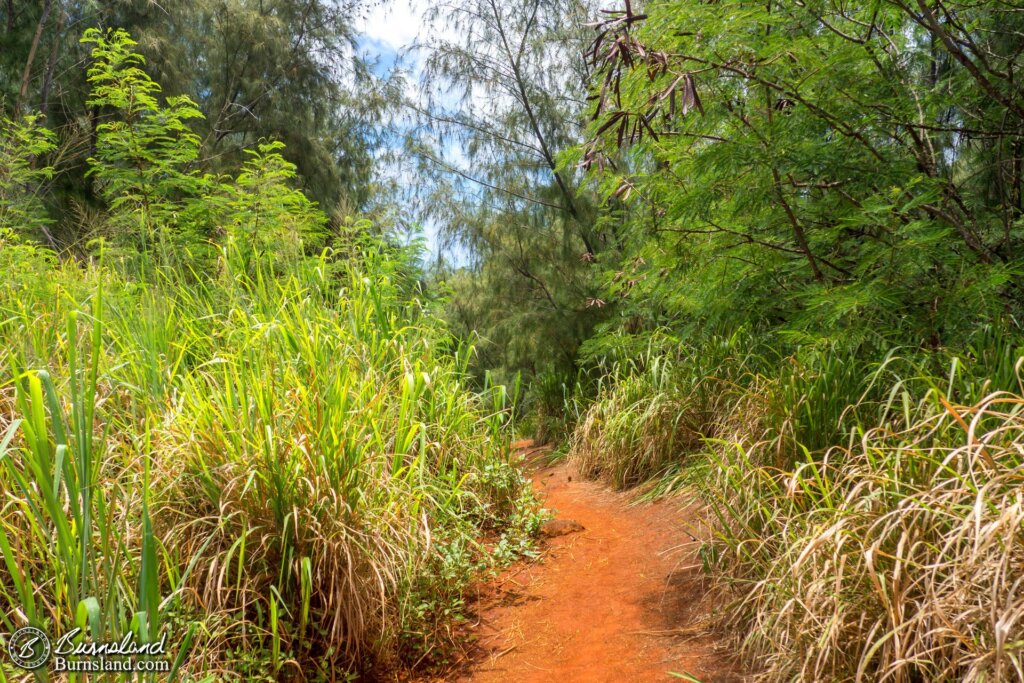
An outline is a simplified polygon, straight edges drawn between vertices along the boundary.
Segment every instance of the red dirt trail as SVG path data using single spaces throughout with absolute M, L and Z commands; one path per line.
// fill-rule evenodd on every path
M 477 655 L 461 671 L 445 676 L 445 680 L 485 683 L 575 683 L 679 681 L 669 672 L 686 673 L 704 683 L 741 681 L 723 648 L 707 631 L 708 602 L 702 582 L 697 546 L 685 529 L 695 510 L 680 510 L 679 500 L 630 506 L 631 498 L 575 476 L 569 466 L 563 463 L 534 470 L 534 487 L 557 519 L 577 521 L 585 530 L 547 540 L 543 560 L 516 566 L 497 582 L 494 595 L 480 606 L 480 622 L 472 629 Z

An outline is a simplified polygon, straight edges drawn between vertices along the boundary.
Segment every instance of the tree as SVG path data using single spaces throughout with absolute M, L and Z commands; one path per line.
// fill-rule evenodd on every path
M 192 122 L 201 141 L 200 156 L 214 173 L 234 170 L 246 160 L 245 150 L 255 148 L 263 138 L 286 142 L 286 155 L 296 165 L 303 190 L 338 219 L 365 207 L 373 190 L 372 180 L 376 114 L 389 102 L 369 86 L 370 80 L 354 49 L 353 19 L 359 3 L 327 0 L 170 0 L 158 3 L 140 0 L 98 3 L 93 0 L 45 0 L 41 2 L 9 2 L 0 6 L 4 46 L 0 59 L 0 99 L 6 112 L 41 112 L 49 129 L 61 132 L 60 162 L 52 201 L 60 205 L 51 212 L 61 217 L 52 234 L 64 247 L 80 241 L 79 215 L 100 205 L 84 178 L 105 111 L 101 105 L 87 103 L 89 88 L 81 65 L 88 60 L 88 49 L 76 40 L 86 25 L 121 28 L 133 35 L 149 76 L 167 92 L 186 93 L 205 117 Z
M 594 229 L 595 211 L 589 196 L 579 194 L 579 172 L 559 162 L 562 152 L 580 142 L 585 104 L 583 84 L 588 72 L 582 54 L 588 38 L 586 5 L 572 0 L 521 0 L 511 3 L 476 0 L 433 6 L 432 21 L 446 29 L 433 32 L 421 47 L 426 52 L 422 99 L 410 103 L 418 115 L 418 125 L 410 133 L 410 147 L 420 161 L 419 171 L 428 179 L 423 197 L 428 217 L 442 226 L 449 243 L 467 255 L 468 264 L 447 278 L 454 291 L 451 315 L 465 335 L 476 329 L 485 337 L 478 367 L 537 373 L 556 368 L 564 375 L 575 371 L 576 350 L 601 314 L 590 276 L 591 266 L 604 243 Z
M 243 150 L 255 147 L 262 138 L 284 141 L 289 159 L 296 165 L 304 190 L 330 212 L 343 215 L 361 208 L 367 200 L 372 166 L 370 148 L 376 111 L 386 104 L 367 86 L 367 74 L 354 49 L 355 34 L 352 25 L 359 2 L 352 0 L 267 0 L 260 2 L 249 0 L 174 0 L 159 4 L 134 0 L 109 18 L 110 25 L 124 26 L 138 35 L 140 52 L 147 57 L 154 78 L 170 91 L 188 93 L 195 97 L 207 121 L 200 130 L 206 155 L 218 161 L 221 169 L 235 168 L 247 158 Z
M 590 52 L 596 72 L 593 140 L 577 152 L 610 203 L 629 199 L 623 269 L 608 276 L 608 295 L 654 324 L 761 324 L 810 337 L 890 330 L 916 343 L 936 344 L 1020 306 L 1021 247 L 1024 236 L 1021 208 L 1024 93 L 1012 83 L 1024 54 L 1023 14 L 1007 5 L 943 0 L 852 5 L 829 0 L 753 5 L 735 0 L 715 3 L 676 0 L 649 3 L 642 15 L 627 4 L 602 25 Z
M 176 233 L 192 228 L 188 220 L 188 203 L 203 195 L 210 185 L 210 179 L 199 176 L 194 167 L 199 155 L 200 139 L 189 126 L 191 120 L 202 119 L 202 114 L 187 96 L 168 96 L 165 105 L 160 102 L 161 89 L 142 68 L 145 59 L 131 50 L 136 44 L 125 31 L 88 29 L 81 42 L 94 45 L 88 76 L 92 89 L 87 105 L 111 110 L 114 115 L 96 127 L 95 156 L 89 158 L 90 173 L 110 208 L 114 238 L 145 252 L 159 245 L 162 262 L 169 258 L 168 241 L 178 237 Z

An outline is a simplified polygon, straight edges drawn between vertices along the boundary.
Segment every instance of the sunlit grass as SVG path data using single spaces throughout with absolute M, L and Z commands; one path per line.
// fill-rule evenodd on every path
M 7 632 L 29 623 L 59 634 L 81 624 L 93 639 L 115 638 L 131 630 L 147 636 L 171 628 L 176 647 L 187 647 L 180 664 L 194 675 L 209 672 L 240 676 L 339 675 L 370 662 L 421 657 L 437 647 L 457 609 L 462 585 L 488 561 L 482 533 L 524 533 L 530 499 L 510 459 L 510 416 L 501 386 L 476 395 L 466 384 L 467 348 L 450 355 L 444 329 L 412 294 L 402 290 L 388 257 L 366 253 L 353 260 L 328 256 L 295 264 L 290 272 L 258 270 L 251 275 L 232 275 L 228 253 L 220 280 L 199 280 L 185 273 L 159 272 L 148 282 L 131 282 L 100 266 L 53 265 L 36 281 L 12 281 L 0 289 L 0 378 L 0 548 L 7 571 L 0 577 L 0 623 Z M 26 257 L 18 247 L 1 253 L 10 262 Z
M 874 363 L 868 351 L 832 344 L 820 349 L 805 349 L 774 361 L 737 353 L 708 363 L 686 361 L 714 355 L 687 349 L 671 364 L 659 355 L 613 371 L 593 402 L 584 406 L 572 438 L 570 456 L 586 475 L 601 477 L 618 486 L 645 485 L 640 494 L 647 499 L 676 492 L 701 492 L 718 532 L 701 550 L 706 569 L 726 597 L 718 617 L 764 681 L 991 681 L 1024 679 L 1024 497 L 1024 427 L 1020 381 L 1021 348 L 1012 337 L 985 329 L 969 340 L 964 357 L 894 348 Z

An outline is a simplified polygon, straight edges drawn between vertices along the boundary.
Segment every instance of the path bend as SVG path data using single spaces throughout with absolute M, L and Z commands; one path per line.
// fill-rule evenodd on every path
M 496 582 L 494 593 L 481 608 L 480 622 L 474 626 L 477 655 L 471 664 L 450 680 L 479 683 L 578 683 L 679 681 L 670 672 L 687 673 L 703 683 L 730 683 L 743 680 L 729 662 L 727 650 L 708 630 L 710 606 L 697 552 L 699 545 L 687 532 L 697 508 L 680 509 L 679 499 L 631 506 L 628 495 L 616 493 L 595 482 L 581 481 L 566 463 L 534 469 L 533 484 L 556 519 L 577 521 L 585 530 L 552 538 L 546 544 L 543 561 L 515 566 Z

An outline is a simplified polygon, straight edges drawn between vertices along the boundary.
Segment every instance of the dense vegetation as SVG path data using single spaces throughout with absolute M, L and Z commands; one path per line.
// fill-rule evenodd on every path
M 707 325 L 752 325 L 785 331 L 796 341 L 840 335 L 854 343 L 875 332 L 920 346 L 952 345 L 977 325 L 1019 314 L 1020 223 L 1024 206 L 1019 152 L 1024 100 L 1012 77 L 1020 59 L 1019 10 L 948 2 L 915 10 L 897 3 L 870 3 L 850 10 L 828 2 L 748 8 L 745 3 L 705 5 L 683 2 L 653 5 L 644 21 L 628 12 L 605 23 L 592 55 L 604 78 L 595 90 L 598 138 L 581 150 L 584 165 L 615 164 L 616 171 L 599 175 L 606 195 L 632 200 L 618 215 L 616 246 L 640 260 L 626 269 L 610 291 L 641 303 L 638 312 L 657 325 L 683 313 Z M 629 151 L 618 161 L 615 147 L 629 143 Z
M 1024 51 L 1024 12 L 1003 3 L 702 3 L 683 0 L 612 12 L 600 26 L 590 53 L 595 68 L 592 140 L 565 155 L 585 166 L 603 198 L 607 249 L 597 260 L 612 315 L 582 347 L 582 358 L 597 365 L 598 388 L 577 397 L 570 455 L 584 471 L 624 487 L 654 479 L 653 496 L 691 481 L 704 491 L 718 527 L 703 552 L 707 569 L 734 601 L 722 615 L 765 680 L 1019 680 L 1022 676 L 1021 570 L 1022 394 L 1021 273 L 1024 93 L 1014 82 Z
M 751 670 L 772 681 L 1024 680 L 1024 420 L 1024 293 L 1024 88 L 1024 9 L 1000 0 L 741 1 L 651 0 L 602 9 L 571 0 L 468 0 L 433 6 L 411 72 L 372 78 L 354 54 L 353 6 L 310 0 L 93 4 L 48 0 L 5 7 L 0 146 L 0 368 L 0 547 L 8 574 L 0 574 L 2 625 L 83 623 L 104 636 L 169 628 L 203 642 L 179 663 L 189 672 L 331 678 L 363 667 L 439 656 L 472 576 L 525 550 L 539 516 L 509 454 L 514 407 L 522 429 L 557 442 L 581 473 L 648 496 L 701 495 L 713 529 L 700 553 L 710 582 L 724 597 L 718 619 Z M 427 267 L 396 226 L 421 219 L 438 228 L 446 251 Z M 400 156 L 398 189 L 373 160 Z
M 454 275 L 456 324 L 499 340 L 491 365 L 528 373 L 530 418 L 539 434 L 568 430 L 568 455 L 584 473 L 623 487 L 645 484 L 646 495 L 664 495 L 690 483 L 703 492 L 718 529 L 704 551 L 707 569 L 733 601 L 720 617 L 740 639 L 751 666 L 769 680 L 1017 680 L 1022 673 L 1021 532 L 1021 275 L 1024 232 L 1024 93 L 1016 82 L 1024 56 L 1024 11 L 998 2 L 706 2 L 657 0 L 605 10 L 588 36 L 572 9 L 560 3 L 524 2 L 507 14 L 485 2 L 472 16 L 483 25 L 461 47 L 485 55 L 487 68 L 467 69 L 475 78 L 551 85 L 521 66 L 552 40 L 556 80 L 573 71 L 581 80 L 542 95 L 525 87 L 486 108 L 464 103 L 459 112 L 476 123 L 467 134 L 504 163 L 502 175 L 483 163 L 486 203 L 471 194 L 452 224 L 478 259 Z M 549 139 L 563 143 L 546 175 L 518 160 L 542 155 Z M 575 188 L 572 205 L 546 192 L 565 184 Z M 585 53 L 586 63 L 559 58 L 566 45 Z M 558 230 L 539 248 L 519 238 Z
M 5 276 L 0 295 L 0 484 L 4 493 L 0 520 L 0 620 L 6 633 L 30 622 L 58 635 L 83 626 L 92 640 L 117 640 L 131 631 L 144 641 L 169 629 L 177 646 L 175 667 L 194 676 L 334 679 L 373 663 L 417 662 L 443 646 L 469 579 L 523 550 L 539 516 L 510 457 L 510 414 L 503 386 L 476 391 L 467 385 L 466 363 L 472 351 L 448 334 L 421 287 L 416 255 L 356 222 L 332 228 L 318 207 L 290 186 L 297 169 L 281 157 L 281 143 L 259 144 L 232 179 L 197 172 L 198 138 L 187 123 L 202 116 L 187 97 L 161 98 L 126 32 L 89 30 L 83 40 L 93 45 L 90 103 L 111 113 L 99 127 L 88 174 L 107 203 L 101 238 L 89 247 L 89 260 L 61 259 L 20 235 L 48 222 L 45 200 L 33 191 L 55 171 L 42 163 L 55 138 L 35 120 L 5 121 L 0 256 Z
M 245 160 L 245 151 L 265 137 L 285 143 L 284 157 L 296 165 L 299 185 L 332 219 L 369 208 L 372 192 L 373 118 L 386 104 L 366 78 L 366 68 L 355 51 L 354 3 L 313 0 L 277 0 L 254 2 L 119 0 L 113 3 L 90 0 L 42 0 L 30 2 L 9 1 L 0 10 L 0 98 L 8 115 L 42 114 L 50 130 L 60 131 L 59 149 L 53 160 L 61 169 L 45 199 L 52 219 L 43 241 L 57 251 L 82 250 L 90 239 L 104 205 L 86 176 L 97 133 L 108 112 L 93 101 L 87 73 L 91 45 L 78 41 L 87 27 L 124 28 L 137 42 L 136 51 L 146 59 L 147 73 L 170 94 L 187 94 L 204 117 L 190 119 L 190 129 L 197 135 L 205 169 L 229 173 Z

